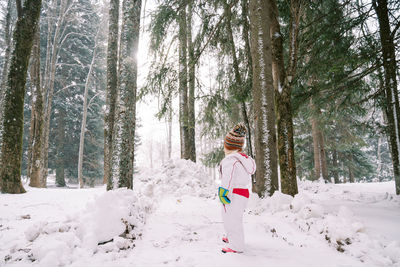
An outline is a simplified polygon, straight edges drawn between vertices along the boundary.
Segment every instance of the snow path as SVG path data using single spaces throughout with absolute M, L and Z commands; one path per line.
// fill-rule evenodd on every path
M 247 248 L 244 254 L 222 254 L 221 249 L 225 245 L 221 240 L 223 229 L 220 213 L 220 207 L 217 200 L 185 196 L 181 198 L 167 197 L 162 200 L 154 213 L 149 217 L 141 240 L 137 241 L 136 246 L 126 258 L 119 262 L 123 266 L 366 266 L 357 260 L 338 252 L 333 248 L 305 234 L 299 234 L 298 230 L 289 225 L 282 224 L 282 220 L 262 217 L 258 215 L 246 214 L 244 219 Z M 290 241 L 290 232 L 296 239 Z M 330 262 L 326 259 L 335 259 Z

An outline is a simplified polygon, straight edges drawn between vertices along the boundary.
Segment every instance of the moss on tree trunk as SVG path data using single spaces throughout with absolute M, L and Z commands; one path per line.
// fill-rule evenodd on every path
M 19 12 L 14 34 L 14 46 L 7 80 L 7 84 L 4 107 L 3 131 L 3 139 L 0 172 L 0 181 L 1 191 L 5 193 L 24 193 L 25 191 L 22 185 L 21 178 L 22 145 L 23 129 L 23 110 L 25 91 L 25 87 L 28 65 L 35 33 L 39 20 L 41 4 L 41 0 L 26 0 L 23 7 Z

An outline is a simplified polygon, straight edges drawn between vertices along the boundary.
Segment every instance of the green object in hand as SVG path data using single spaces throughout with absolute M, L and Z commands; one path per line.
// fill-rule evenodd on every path
M 219 187 L 218 190 L 218 195 L 220 200 L 222 204 L 230 204 L 231 202 L 227 196 L 229 192 L 230 191 L 222 187 Z

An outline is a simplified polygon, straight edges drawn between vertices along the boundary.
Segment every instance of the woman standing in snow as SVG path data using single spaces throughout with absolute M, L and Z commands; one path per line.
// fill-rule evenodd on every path
M 254 160 L 242 152 L 246 133 L 246 128 L 241 124 L 237 124 L 226 136 L 224 140 L 224 145 L 225 157 L 220 164 L 221 186 L 218 190 L 219 198 L 222 204 L 222 215 L 226 236 L 221 240 L 229 245 L 221 250 L 224 253 L 230 252 L 235 253 L 239 253 L 244 251 L 243 214 L 247 204 L 249 196 L 249 190 L 251 183 L 251 175 L 254 174 L 256 167 Z

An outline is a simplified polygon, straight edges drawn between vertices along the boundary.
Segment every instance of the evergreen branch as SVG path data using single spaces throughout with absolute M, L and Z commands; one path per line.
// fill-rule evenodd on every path
M 210 36 L 207 40 L 203 47 L 196 51 L 196 55 L 194 59 L 194 64 L 198 64 L 197 63 L 201 55 L 204 51 L 206 47 L 207 47 L 209 43 L 214 37 L 217 31 L 220 27 L 223 21 L 226 16 L 226 12 L 224 12 L 221 16 L 219 20 L 212 31 Z M 229 8 L 232 8 L 238 1 L 239 0 L 235 0 L 230 3 Z

